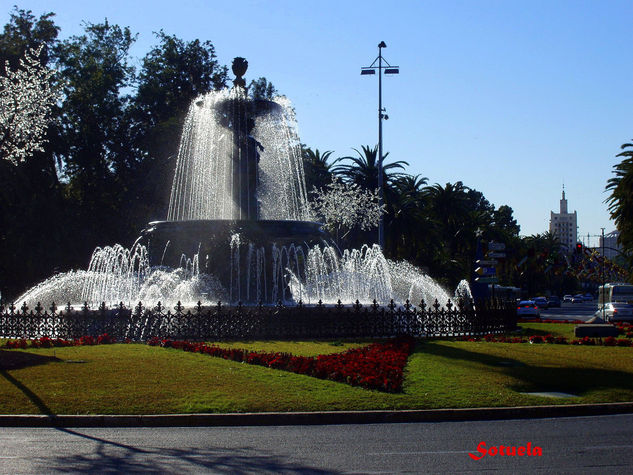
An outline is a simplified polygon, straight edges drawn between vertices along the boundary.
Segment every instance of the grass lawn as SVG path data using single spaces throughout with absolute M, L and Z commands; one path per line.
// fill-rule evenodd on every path
M 563 323 L 555 323 L 557 324 L 534 322 L 521 322 L 518 324 L 519 330 L 515 335 L 527 337 L 534 335 L 545 335 L 550 334 L 555 337 L 562 336 L 566 337 L 570 341 L 576 338 L 574 335 L 574 329 L 577 324 Z
M 405 381 L 402 393 L 390 394 L 243 363 L 238 363 L 203 355 L 139 344 L 125 344 L 26 350 L 0 350 L 0 414 L 41 413 L 72 414 L 104 413 L 137 414 L 212 412 L 291 411 L 448 408 L 627 401 L 633 400 L 633 348 L 622 347 L 514 344 L 441 340 L 419 341 L 405 370 Z M 281 351 L 308 356 L 343 351 L 369 342 L 307 342 L 235 342 L 221 345 L 265 351 Z M 573 325 L 559 324 L 521 323 L 525 336 L 541 333 L 573 337 Z M 571 399 L 558 399 L 530 396 L 521 393 L 539 391 L 567 392 L 581 397 Z

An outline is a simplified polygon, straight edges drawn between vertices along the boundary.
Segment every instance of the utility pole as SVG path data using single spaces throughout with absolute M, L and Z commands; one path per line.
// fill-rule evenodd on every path
M 604 234 L 605 228 L 603 227 L 601 228 L 602 260 L 602 267 L 601 271 L 602 277 L 602 288 L 601 293 L 604 294 L 605 278 L 605 248 L 604 250 L 605 245 Z M 603 316 L 602 318 L 604 321 L 605 317 L 606 307 L 604 303 L 604 299 L 603 298 L 602 312 Z
M 361 68 L 361 75 L 373 75 L 378 69 L 378 161 L 377 165 L 378 171 L 378 184 L 379 204 L 382 208 L 384 202 L 383 191 L 384 186 L 383 181 L 383 165 L 382 120 L 388 120 L 388 115 L 384 114 L 385 110 L 382 106 L 382 73 L 384 68 L 384 74 L 399 74 L 399 67 L 390 65 L 382 56 L 382 49 L 387 47 L 386 42 L 382 41 L 378 44 L 378 56 L 370 66 Z M 378 244 L 384 250 L 384 220 L 381 213 L 378 229 Z

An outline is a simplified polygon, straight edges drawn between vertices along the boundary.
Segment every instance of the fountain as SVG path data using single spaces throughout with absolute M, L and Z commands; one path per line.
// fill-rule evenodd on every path
M 287 101 L 252 100 L 248 96 L 243 77 L 248 63 L 242 58 L 234 58 L 233 68 L 236 78 L 232 89 L 204 94 L 192 103 L 185 121 L 172 190 L 167 221 L 152 222 L 142 233 L 140 243 L 148 248 L 150 264 L 177 268 L 182 255 L 198 255 L 201 273 L 217 276 L 228 292 L 229 301 L 246 303 L 291 301 L 285 269 L 303 267 L 306 251 L 314 245 L 329 245 L 329 239 L 321 224 L 310 221 L 300 148 L 293 112 Z
M 36 303 L 65 302 L 113 305 L 122 302 L 133 306 L 137 301 L 194 304 L 199 301 L 254 304 L 338 302 L 374 301 L 385 304 L 392 300 L 418 302 L 447 302 L 452 296 L 417 268 L 405 262 L 396 263 L 385 258 L 378 246 L 364 246 L 360 249 L 341 252 L 335 247 L 321 224 L 311 220 L 294 112 L 287 99 L 261 100 L 249 98 L 244 78 L 248 63 L 242 58 L 235 58 L 232 69 L 236 76 L 233 88 L 204 94 L 193 101 L 184 124 L 172 189 L 167 220 L 150 222 L 130 251 L 120 246 L 96 248 L 87 271 L 76 271 L 57 275 L 29 290 L 17 300 L 33 307 Z M 466 282 L 459 286 L 460 297 L 470 297 Z

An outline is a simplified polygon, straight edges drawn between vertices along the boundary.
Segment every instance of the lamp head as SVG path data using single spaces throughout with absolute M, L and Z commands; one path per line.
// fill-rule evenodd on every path
M 384 41 L 381 41 L 379 45 L 377 46 L 380 48 L 386 48 L 387 46 Z

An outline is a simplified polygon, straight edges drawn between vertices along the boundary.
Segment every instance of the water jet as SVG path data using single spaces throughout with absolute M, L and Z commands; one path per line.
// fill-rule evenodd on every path
M 248 64 L 244 58 L 235 58 L 232 69 L 236 76 L 233 88 L 203 94 L 192 101 L 183 128 L 166 220 L 149 222 L 130 251 L 120 246 L 96 248 L 87 271 L 75 271 L 55 276 L 24 293 L 18 301 L 25 301 L 32 307 L 41 302 L 47 305 L 51 302 L 81 304 L 85 301 L 94 308 L 104 301 L 109 305 L 161 302 L 168 304 L 224 301 L 233 304 L 288 304 L 344 301 L 387 304 L 392 298 L 397 302 L 439 301 L 443 306 L 452 296 L 411 264 L 388 261 L 378 246 L 364 246 L 360 249 L 339 252 L 321 223 L 313 221 L 308 200 L 294 110 L 287 99 L 262 100 L 249 97 L 244 77 Z M 470 298 L 468 284 L 460 284 L 458 297 Z

